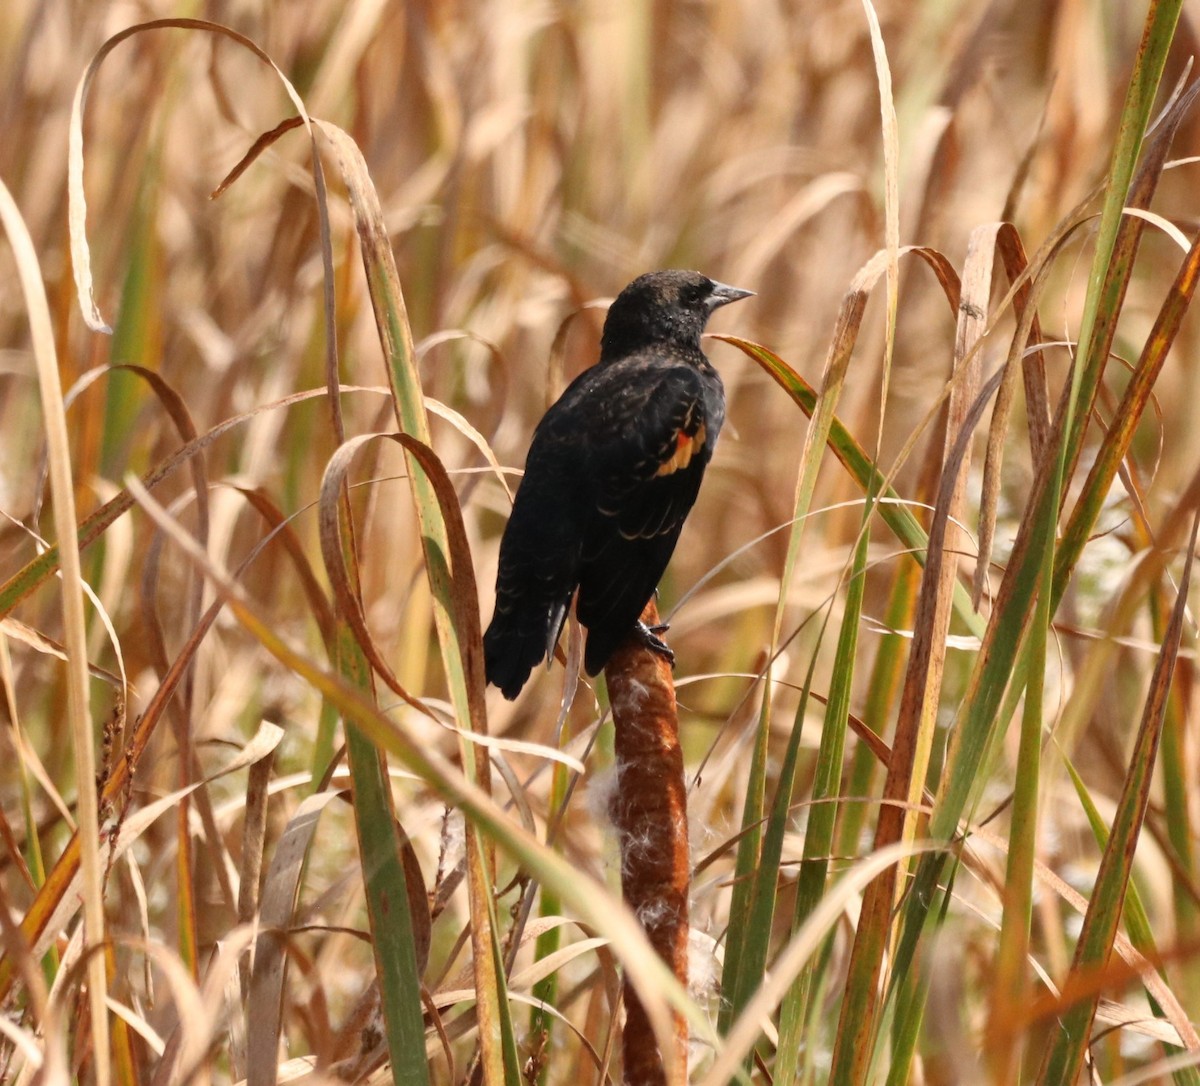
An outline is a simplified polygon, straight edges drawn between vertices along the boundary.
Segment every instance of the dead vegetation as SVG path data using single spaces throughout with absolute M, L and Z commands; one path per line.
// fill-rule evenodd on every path
M 1086 1058 L 1096 1081 L 1197 1081 L 1200 920 L 1193 618 L 1185 610 L 1200 441 L 1195 421 L 1196 116 L 1185 88 L 1196 27 L 1172 5 L 844 2 L 491 4 L 366 0 L 192 5 L 261 49 L 199 24 L 144 29 L 99 52 L 126 27 L 180 15 L 173 4 L 9 0 L 0 12 L 0 178 L 13 198 L 0 265 L 0 683 L 4 690 L 1 1067 L 7 1081 L 263 1081 L 306 1074 L 407 1081 L 620 1082 L 617 1010 L 622 964 L 662 1042 L 682 1015 L 691 1022 L 694 1081 L 859 1082 L 1073 1082 Z M 692 844 L 692 1003 L 662 975 L 621 899 L 601 780 L 613 750 L 604 692 L 541 671 L 514 706 L 482 690 L 477 625 L 489 613 L 500 529 L 531 427 L 566 379 L 594 359 L 603 300 L 641 270 L 692 266 L 760 295 L 716 319 L 708 347 L 729 391 L 729 423 L 659 597 L 675 649 Z M 68 196 L 72 97 L 96 60 L 78 120 L 87 226 Z M 86 250 L 106 335 L 89 329 L 77 283 Z M 95 735 L 99 806 L 80 803 L 84 733 Z M 104 919 L 107 949 L 82 955 L 84 910 Z

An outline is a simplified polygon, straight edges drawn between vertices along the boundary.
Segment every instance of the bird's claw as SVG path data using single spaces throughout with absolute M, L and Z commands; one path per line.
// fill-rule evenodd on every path
M 669 624 L 660 623 L 653 626 L 649 626 L 639 620 L 635 627 L 635 633 L 646 647 L 664 658 L 674 670 L 675 664 L 675 655 L 673 651 L 658 635 L 666 632 L 669 628 Z

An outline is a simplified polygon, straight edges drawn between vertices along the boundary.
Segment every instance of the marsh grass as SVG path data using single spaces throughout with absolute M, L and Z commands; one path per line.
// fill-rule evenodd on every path
M 7 245 L 0 284 L 0 676 L 5 691 L 0 1062 L 5 1081 L 262 1082 L 305 1075 L 404 1082 L 619 1082 L 622 971 L 664 1046 L 681 1017 L 691 1024 L 694 1082 L 1200 1082 L 1200 888 L 1191 563 L 1200 490 L 1195 319 L 1196 119 L 1178 3 L 1119 13 L 1098 1 L 998 4 L 289 4 L 88 6 L 17 1 L 0 10 L 0 166 Z M 622 904 L 604 792 L 613 743 L 604 690 L 541 670 L 513 705 L 484 690 L 479 645 L 511 490 L 532 426 L 565 381 L 594 359 L 602 300 L 642 270 L 690 265 L 759 293 L 707 342 L 728 386 L 729 424 L 660 595 L 672 628 L 692 835 L 692 992 L 673 981 Z

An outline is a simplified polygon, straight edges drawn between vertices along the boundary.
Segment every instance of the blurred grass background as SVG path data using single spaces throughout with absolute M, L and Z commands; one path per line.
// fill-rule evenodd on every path
M 80 0 L 8 0 L 0 10 L 0 171 L 33 234 L 51 307 L 64 386 L 81 385 L 67 416 L 81 519 L 183 442 L 147 381 L 125 371 L 82 382 L 99 365 L 131 363 L 161 374 L 200 431 L 324 382 L 323 288 L 317 211 L 304 136 L 284 135 L 215 203 L 208 196 L 259 135 L 294 112 L 270 70 L 227 39 L 172 28 L 134 36 L 105 61 L 90 92 L 84 124 L 88 231 L 99 304 L 114 335 L 88 332 L 75 297 L 67 235 L 66 136 L 73 91 L 89 60 L 110 34 L 150 17 L 212 18 L 252 38 L 295 85 L 312 115 L 342 126 L 361 147 L 382 202 L 428 396 L 468 419 L 504 465 L 520 466 L 534 423 L 568 378 L 595 358 L 603 300 L 645 269 L 682 265 L 759 293 L 712 325 L 766 345 L 817 386 L 844 292 L 885 239 L 879 90 L 864 11 L 859 2 L 335 2 L 85 3 Z M 1105 175 L 1145 11 L 1097 0 L 880 3 L 899 126 L 900 240 L 935 248 L 960 270 L 972 229 L 1007 215 L 1031 252 Z M 805 420 L 766 372 L 726 343 L 708 344 L 728 390 L 729 423 L 660 594 L 672 627 L 689 768 L 700 767 L 690 807 L 698 875 L 693 920 L 701 944 L 723 943 L 729 922 L 731 848 L 742 817 L 765 653 L 772 642 Z M 266 718 L 285 729 L 271 770 L 266 854 L 329 757 L 318 692 L 223 616 L 191 656 L 185 711 L 143 753 L 130 795 L 135 808 L 223 765 Z M 62 641 L 57 588 L 49 581 L 16 608 L 6 629 L 3 811 L 11 832 L 2 885 L 15 919 L 65 843 L 75 788 L 60 662 L 25 631 Z M 135 509 L 84 553 L 84 570 L 114 628 L 121 655 L 90 610 L 89 662 L 131 682 L 127 708 L 110 682 L 94 680 L 92 710 L 117 753 L 191 630 L 201 589 L 189 562 Z M 837 414 L 905 497 L 932 500 L 921 474 L 954 355 L 955 316 L 923 264 L 904 262 L 887 404 L 883 409 L 884 292 L 870 299 Z M 324 813 L 303 877 L 284 1022 L 292 1055 L 347 1059 L 359 1042 L 352 1016 L 374 976 L 349 811 L 335 803 Z M 180 840 L 192 835 L 197 970 L 234 928 L 248 789 L 242 770 L 207 786 L 210 825 L 155 822 L 110 874 L 105 898 L 112 930 L 185 950 L 175 869 Z M 233 569 L 268 530 L 242 492 L 254 488 L 291 520 L 301 552 L 319 568 L 316 501 L 335 443 L 319 399 L 261 412 L 207 447 L 209 556 Z M 424 700 L 447 701 L 418 532 L 399 451 L 374 446 L 355 468 L 353 493 L 367 623 L 401 683 Z M 836 639 L 816 622 L 830 603 L 836 628 L 861 515 L 860 489 L 827 457 L 781 623 L 789 640 L 774 670 L 767 779 L 774 780 L 810 663 L 814 691 L 828 690 Z M 6 247 L 0 257 L 0 579 L 21 569 L 55 533 L 43 491 L 44 438 L 22 304 Z M 980 1082 L 998 899 L 961 884 L 938 955 L 913 1082 Z M 1136 871 L 1159 948 L 1190 947 L 1166 970 L 1191 1018 L 1199 1016 L 1197 866 L 1168 843 L 1171 819 L 1195 827 L 1198 778 L 1189 621 L 1180 668 L 1177 785 L 1192 808 L 1186 818 L 1155 793 Z M 1060 610 L 1046 665 L 1045 729 L 1061 719 L 1127 574 L 1151 548 L 1126 489 L 1115 487 Z M 1115 806 L 1160 634 L 1149 604 L 1125 630 L 1091 711 L 1060 739 L 1102 814 Z M 1130 456 L 1151 537 L 1197 470 L 1197 329 L 1186 318 Z M 341 396 L 348 434 L 393 429 L 377 335 L 344 188 L 329 170 L 342 381 L 376 389 Z M 401 772 L 395 801 L 429 887 L 445 887 L 426 979 L 432 991 L 461 969 L 465 904 L 444 879 L 456 861 L 439 799 Z M 487 620 L 507 496 L 463 427 L 434 414 L 432 444 L 456 482 Z M 1060 761 L 1046 755 L 1037 858 L 1087 897 L 1100 852 Z M 1092 236 L 1085 228 L 1055 258 L 1039 305 L 1052 395 L 1064 385 L 1087 284 Z M 280 636 L 320 657 L 321 629 L 293 566 L 277 543 L 257 557 L 241 581 Z M 1177 245 L 1151 227 L 1135 264 L 1113 351 L 1134 361 L 1178 267 Z M 895 574 L 904 560 L 892 535 L 873 533 L 851 710 L 861 712 Z M 511 706 L 488 694 L 492 734 L 553 745 L 564 673 L 555 666 Z M 125 946 L 112 963 L 113 992 L 149 1030 L 169 1038 L 179 1008 L 142 954 Z M 555 1000 L 600 1053 L 610 1030 L 604 964 L 584 953 L 566 969 Z M 583 787 L 569 794 L 553 847 L 612 887 L 612 846 Z M 1031 954 L 1054 978 L 1065 974 L 1080 917 L 1044 887 L 1036 896 Z M 995 561 L 1002 566 L 1034 474 L 1019 408 L 1007 440 Z M 850 928 L 840 928 L 801 1068 L 806 1081 L 823 1081 Z M 799 859 L 823 713 L 808 705 L 784 864 Z M 511 753 L 529 827 L 545 838 L 556 792 L 542 759 Z M 1165 171 L 1152 209 L 1188 233 L 1196 228 L 1195 163 Z M 1096 1049 L 1104 1082 L 1159 1057 L 1156 1042 L 1122 1029 Z M 533 1062 L 549 1082 L 597 1080 L 579 1042 L 560 1033 Z M 930 786 L 974 654 L 949 653 Z M 985 787 L 987 815 L 1011 793 L 1018 746 L 1014 728 Z M 1124 386 L 1127 369 L 1113 363 L 1083 453 L 1085 469 Z M 585 691 L 571 708 L 566 734 L 580 755 L 604 702 Z M 155 493 L 195 530 L 191 482 L 180 472 Z M 986 373 L 1002 362 L 1015 325 L 1002 313 L 980 351 Z M 1163 75 L 1169 89 L 1196 46 L 1185 12 Z M 151 1041 L 131 1039 L 125 1075 L 150 1082 L 157 1062 Z M 455 737 L 414 713 L 405 726 L 451 758 Z M 435 1082 L 464 1077 L 472 1046 L 456 1040 L 457 1064 L 431 1059 Z M 232 1040 L 212 1046 L 212 1074 L 238 1078 Z M 1196 119 L 1185 116 L 1173 147 L 1182 160 L 1196 151 Z M 968 529 L 981 490 L 978 467 L 968 483 Z M 1045 1021 L 1026 1027 L 1035 1066 Z

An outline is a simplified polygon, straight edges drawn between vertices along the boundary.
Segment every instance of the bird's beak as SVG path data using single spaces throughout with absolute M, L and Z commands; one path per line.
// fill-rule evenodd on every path
M 720 307 L 745 298 L 755 296 L 755 292 L 719 282 L 714 282 L 714 288 L 707 301 L 707 307 L 710 313 Z

